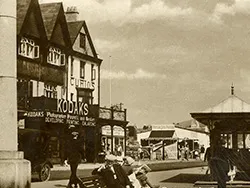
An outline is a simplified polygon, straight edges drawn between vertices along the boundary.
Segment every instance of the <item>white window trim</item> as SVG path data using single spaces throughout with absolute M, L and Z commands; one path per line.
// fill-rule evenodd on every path
M 24 37 L 22 37 L 20 41 L 20 44 L 18 50 L 18 54 L 25 57 L 32 58 L 32 59 L 39 58 L 40 55 L 39 50 L 39 46 L 35 44 L 34 40 L 29 39 Z
M 91 73 L 91 80 L 96 80 L 96 70 L 94 65 L 92 65 L 91 70 L 92 68 Z
M 59 66 L 65 66 L 66 59 L 65 56 L 59 48 L 51 47 L 50 47 L 48 52 L 47 61 L 48 63 Z
M 56 99 L 58 94 L 57 89 L 57 87 L 53 85 L 48 84 L 44 84 L 44 96 L 48 98 L 55 98 Z M 50 93 L 50 96 L 47 95 L 47 92 Z

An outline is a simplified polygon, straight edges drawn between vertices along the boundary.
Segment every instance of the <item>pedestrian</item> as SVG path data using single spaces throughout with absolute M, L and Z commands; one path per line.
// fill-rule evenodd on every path
M 116 156 L 111 154 L 112 155 L 107 155 L 105 158 L 105 164 L 98 168 L 93 170 L 92 174 L 94 175 L 97 174 L 103 177 L 104 183 L 106 184 L 107 188 L 133 188 L 133 187 L 127 175 L 124 170 L 120 164 L 115 161 L 117 161 L 117 157 Z
M 218 188 L 226 188 L 226 181 L 230 180 L 229 179 L 228 174 L 229 170 L 231 167 L 230 159 L 229 155 L 229 151 L 225 146 L 226 143 L 224 139 L 220 139 L 222 140 L 219 140 L 218 144 L 214 146 L 213 155 L 210 160 L 211 166 L 211 170 L 212 176 L 214 179 L 218 184 Z
M 181 146 L 180 151 L 181 157 L 181 161 L 184 161 L 185 157 L 185 147 L 183 146 Z
M 151 169 L 145 164 L 141 166 L 136 169 L 135 172 L 136 177 L 139 181 L 141 186 L 141 188 L 158 188 L 161 186 L 157 185 L 152 185 L 152 184 L 149 180 L 147 176 L 147 173 L 151 171 Z
M 122 154 L 123 150 L 121 145 L 119 144 L 117 147 L 117 154 L 118 156 L 122 156 Z
M 136 177 L 133 166 L 131 165 L 133 165 L 135 161 L 132 157 L 126 156 L 123 159 L 124 163 L 123 161 L 122 167 L 127 175 L 131 183 L 134 188 L 141 188 L 140 182 L 139 181 Z
M 208 162 L 208 167 L 206 171 L 206 174 L 208 174 L 210 170 L 210 172 L 212 175 L 211 170 L 211 165 L 210 161 L 211 157 L 211 150 L 209 146 L 206 150 L 204 157 L 204 162 L 208 161 L 206 162 Z
M 74 125 L 70 125 L 69 128 L 68 132 L 69 134 L 67 140 L 66 155 L 65 155 L 67 158 L 67 163 L 69 163 L 70 167 L 71 173 L 68 185 L 67 184 L 67 188 L 73 188 L 73 184 L 75 187 L 79 184 L 80 188 L 84 188 L 83 182 L 82 181 L 77 175 L 77 169 L 80 162 L 81 162 L 83 149 L 82 144 L 83 144 L 82 137 L 80 137 L 78 127 L 77 129 Z
M 185 151 L 185 158 L 188 162 L 189 158 L 189 152 L 190 154 L 189 146 L 187 144 L 184 149 Z
M 141 147 L 139 147 L 138 150 L 139 158 L 142 159 L 143 159 L 143 151 Z
M 201 145 L 200 152 L 200 159 L 203 160 L 204 160 L 205 149 L 204 145 Z

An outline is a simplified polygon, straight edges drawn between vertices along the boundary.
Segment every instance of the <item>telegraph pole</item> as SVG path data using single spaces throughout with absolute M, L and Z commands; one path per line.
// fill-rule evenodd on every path
M 0 0 L 0 26 L 1 24 L 0 35 L 1 38 L 0 43 L 0 90 L 0 102 L 1 106 L 0 111 L 0 188 L 29 188 L 31 180 L 31 173 L 30 162 L 23 159 L 23 153 L 17 151 L 17 146 L 18 142 L 17 137 L 17 96 L 16 77 L 17 73 L 16 66 L 17 68 L 16 60 L 17 62 L 16 53 L 16 37 L 17 39 L 16 30 L 16 0 Z

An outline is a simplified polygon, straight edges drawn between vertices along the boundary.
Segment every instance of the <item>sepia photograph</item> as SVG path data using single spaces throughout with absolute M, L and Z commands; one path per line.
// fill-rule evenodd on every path
M 237 188 L 250 188 L 250 20 L 250 0 L 57 0 L 0 0 L 0 103 L 0 188 Z

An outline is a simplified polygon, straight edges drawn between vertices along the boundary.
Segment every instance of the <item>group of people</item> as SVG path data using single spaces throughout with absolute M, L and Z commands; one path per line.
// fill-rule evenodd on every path
M 155 186 L 151 184 L 146 174 L 150 171 L 150 168 L 146 165 L 142 165 L 141 167 L 135 168 L 133 167 L 134 159 L 130 157 L 126 157 L 122 158 L 122 159 L 116 156 L 111 154 L 112 155 L 107 155 L 105 158 L 105 164 L 96 169 L 93 170 L 92 174 L 95 175 L 95 174 L 100 175 L 103 179 L 104 183 L 106 184 L 107 188 L 155 188 L 160 186 Z
M 137 168 L 133 168 L 134 159 L 130 157 L 122 157 L 121 155 L 122 150 L 118 149 L 118 154 L 120 154 L 116 156 L 108 153 L 105 157 L 105 163 L 98 168 L 93 170 L 92 174 L 96 174 L 102 176 L 102 178 L 107 187 L 108 188 L 156 188 L 160 186 L 153 186 L 150 182 L 146 174 L 151 170 L 147 165 L 143 165 Z M 83 141 L 83 138 L 79 129 L 75 126 L 71 125 L 68 129 L 68 135 L 66 139 L 67 141 L 67 149 L 65 155 L 65 164 L 69 164 L 70 166 L 71 173 L 69 181 L 67 188 L 71 188 L 76 187 L 85 188 L 85 187 L 82 181 L 77 175 L 77 170 L 78 166 L 81 161 L 83 153 L 83 149 L 82 145 Z

